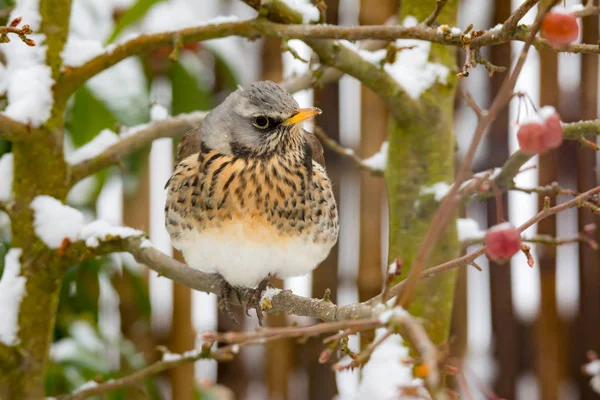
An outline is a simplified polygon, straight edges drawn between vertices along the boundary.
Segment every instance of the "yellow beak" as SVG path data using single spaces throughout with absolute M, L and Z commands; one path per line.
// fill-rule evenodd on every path
M 312 107 L 310 108 L 304 108 L 300 109 L 291 117 L 286 120 L 281 124 L 284 126 L 288 126 L 293 125 L 306 120 L 322 113 L 320 109 L 316 107 Z

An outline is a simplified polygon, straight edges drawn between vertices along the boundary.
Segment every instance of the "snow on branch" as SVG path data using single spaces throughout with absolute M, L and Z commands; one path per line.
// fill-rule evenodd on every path
M 230 36 L 238 36 L 253 39 L 260 36 L 269 36 L 288 39 L 300 39 L 304 40 L 325 39 L 365 40 L 369 39 L 391 41 L 398 39 L 413 39 L 453 46 L 463 47 L 468 43 L 470 49 L 475 50 L 485 46 L 497 45 L 514 40 L 525 41 L 529 34 L 528 28 L 516 29 L 516 25 L 523 15 L 515 12 L 500 31 L 492 29 L 479 31 L 477 37 L 464 37 L 463 31 L 445 33 L 436 28 L 421 24 L 407 27 L 394 25 L 355 26 L 317 25 L 302 24 L 307 14 L 298 13 L 294 8 L 296 4 L 301 4 L 300 0 L 287 0 L 286 2 L 274 1 L 269 3 L 266 16 L 271 22 L 262 18 L 232 22 L 228 20 L 224 22 L 207 24 L 177 30 L 141 35 L 101 52 L 91 53 L 96 56 L 77 67 L 67 70 L 59 79 L 55 88 L 57 96 L 64 100 L 88 79 L 128 57 L 141 54 L 158 48 L 172 46 L 174 40 L 179 40 L 182 44 Z M 560 52 L 587 53 L 598 53 L 598 44 L 572 44 L 553 49 Z M 545 39 L 537 37 L 533 40 L 535 46 L 553 48 Z M 261 2 L 245 0 L 246 3 L 258 10 Z M 295 24 L 284 25 L 280 23 L 294 22 Z M 309 16 L 309 20 L 314 20 L 314 16 Z
M 0 280 L 0 321 L 3 321 L 0 325 L 0 343 L 10 346 L 18 344 L 18 334 L 19 326 L 18 322 L 19 310 L 22 299 L 26 292 L 25 286 L 26 282 L 26 277 L 21 275 L 21 271 L 20 258 L 23 250 L 16 248 L 11 248 L 5 256 L 5 262 L 4 271 Z
M 82 179 L 114 164 L 136 151 L 143 149 L 154 140 L 159 138 L 180 136 L 187 131 L 198 127 L 207 113 L 201 112 L 187 114 L 182 114 L 168 119 L 156 121 L 151 123 L 129 129 L 122 133 L 120 137 L 110 131 L 94 140 L 74 153 L 67 161 L 73 163 L 71 171 L 71 185 Z
M 141 231 L 126 227 L 112 226 L 100 219 L 86 224 L 82 213 L 78 210 L 62 203 L 53 197 L 45 195 L 39 195 L 31 202 L 31 207 L 34 212 L 34 231 L 37 237 L 50 249 L 62 249 L 71 243 L 80 240 L 84 241 L 86 246 L 90 248 L 98 247 L 100 243 L 114 238 L 123 239 L 133 237 L 139 238 L 143 235 Z

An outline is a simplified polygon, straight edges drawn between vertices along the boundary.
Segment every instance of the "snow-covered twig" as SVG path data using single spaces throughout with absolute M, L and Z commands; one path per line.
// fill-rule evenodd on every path
M 366 171 L 374 175 L 379 176 L 383 176 L 383 170 L 375 168 L 364 162 L 364 160 L 357 155 L 355 151 L 349 148 L 345 148 L 332 139 L 319 127 L 315 127 L 314 133 L 325 146 L 333 151 L 338 154 L 350 160 L 357 166 L 361 169 Z
M 71 185 L 82 179 L 90 175 L 118 162 L 127 156 L 147 146 L 154 140 L 159 138 L 180 136 L 187 131 L 191 129 L 196 128 L 200 125 L 206 113 L 200 112 L 190 114 L 183 114 L 172 118 L 151 123 L 131 133 L 125 133 L 118 141 L 96 156 L 82 161 L 74 165 L 71 170 Z

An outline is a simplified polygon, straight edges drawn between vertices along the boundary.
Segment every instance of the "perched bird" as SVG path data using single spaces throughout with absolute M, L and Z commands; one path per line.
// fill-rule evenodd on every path
M 256 288 L 251 306 L 255 308 L 261 322 L 259 299 L 271 276 L 276 275 L 282 278 L 310 273 L 326 257 L 337 240 L 339 228 L 337 208 L 330 181 L 324 168 L 323 150 L 317 138 L 302 128 L 301 122 L 321 113 L 318 108 L 300 108 L 292 96 L 275 82 L 263 81 L 238 89 L 207 115 L 200 128 L 186 133 L 179 147 L 175 170 L 166 185 L 168 191 L 165 210 L 166 226 L 175 248 L 179 249 L 190 267 L 206 272 L 217 272 L 222 278 L 221 304 L 231 316 L 228 303 L 229 293 L 237 287 Z

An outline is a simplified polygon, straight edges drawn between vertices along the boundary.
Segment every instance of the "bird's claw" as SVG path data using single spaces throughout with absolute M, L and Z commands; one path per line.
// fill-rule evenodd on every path
M 262 310 L 261 303 L 261 299 L 264 292 L 270 284 L 270 276 L 261 281 L 257 287 L 251 291 L 251 295 L 245 307 L 246 315 L 250 316 L 249 311 L 250 309 L 254 309 L 256 312 L 258 320 L 260 326 L 263 326 L 264 320 L 264 316 Z
M 228 315 L 231 320 L 237 325 L 239 326 L 239 323 L 236 318 L 231 308 L 230 296 L 232 292 L 237 293 L 236 289 L 230 284 L 219 274 L 219 280 L 220 290 L 218 298 L 218 305 L 220 310 Z

